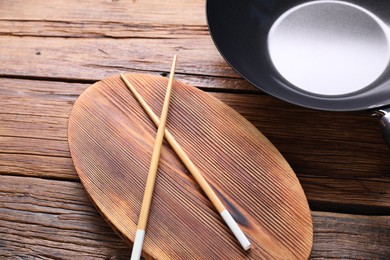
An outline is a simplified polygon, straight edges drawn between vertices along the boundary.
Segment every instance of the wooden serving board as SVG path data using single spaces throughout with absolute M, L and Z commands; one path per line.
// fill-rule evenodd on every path
M 312 219 L 306 198 L 298 180 L 287 162 L 277 150 L 253 125 L 227 105 L 194 87 L 175 81 L 167 123 L 167 127 L 216 192 L 251 241 L 253 247 L 247 252 L 243 251 L 233 235 L 202 191 L 168 144 L 164 141 L 144 245 L 144 254 L 157 259 L 230 259 L 253 258 L 302 259 L 310 257 L 313 239 Z M 104 217 L 125 241 L 131 243 L 134 238 L 156 132 L 156 128 L 117 74 L 93 84 L 76 101 L 70 115 L 68 129 L 68 140 L 73 161 L 82 183 L 93 202 Z M 160 114 L 168 79 L 161 77 L 128 73 L 127 77 L 156 113 Z

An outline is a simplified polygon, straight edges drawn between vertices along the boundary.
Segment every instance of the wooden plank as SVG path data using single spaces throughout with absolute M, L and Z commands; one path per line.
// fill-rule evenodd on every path
M 7 61 L 8 66 L 0 67 L 0 75 L 73 79 L 94 81 L 119 72 L 130 71 L 148 71 L 155 74 L 165 74 L 169 67 L 165 61 L 170 59 L 173 53 L 178 53 L 180 57 L 177 78 L 196 86 L 200 87 L 257 91 L 255 87 L 244 81 L 237 81 L 238 75 L 224 62 L 211 41 L 206 22 L 204 1 L 194 1 L 184 2 L 175 0 L 142 2 L 114 1 L 100 1 L 96 2 L 86 1 L 81 4 L 75 1 L 60 2 L 56 4 L 35 0 L 30 2 L 18 1 L 3 6 L 0 12 L 0 35 L 3 35 L 0 42 L 2 58 Z M 86 17 L 84 12 L 75 12 L 75 10 L 90 10 L 91 5 L 93 11 Z M 84 43 L 72 38 L 93 38 Z M 54 21 L 50 15 L 59 8 L 62 12 L 56 12 Z M 48 64 L 47 59 L 54 66 L 60 66 L 61 70 Z M 168 11 L 175 5 L 174 12 Z M 60 39 L 47 39 L 54 36 Z M 6 36 L 24 36 L 22 38 Z M 66 58 L 62 53 L 67 53 Z M 96 56 L 101 57 L 96 61 Z M 132 10 L 131 16 L 128 10 Z
M 89 21 L 78 20 L 72 21 L 49 20 L 42 18 L 39 20 L 26 20 L 24 16 L 19 20 L 11 19 L 9 20 L 0 18 L 0 35 L 11 36 L 51 37 L 74 38 L 113 38 L 117 39 L 132 38 L 153 38 L 162 40 L 169 39 L 192 38 L 202 36 L 208 36 L 209 32 L 206 24 L 196 25 L 178 23 L 176 24 L 165 24 L 166 20 L 164 18 L 156 23 L 153 23 L 146 19 L 131 22 L 117 21 L 99 21 L 101 20 Z
M 163 1 L 157 0 L 136 0 L 132 1 L 106 0 L 86 0 L 81 2 L 76 0 L 60 1 L 62 0 L 53 0 L 49 2 L 42 0 L 31 0 L 27 2 L 22 0 L 16 0 L 11 3 L 3 2 L 0 3 L 0 18 L 10 20 L 43 20 L 66 21 L 99 21 L 108 22 L 141 23 L 179 24 L 202 25 L 206 24 L 205 17 L 205 0 L 199 0 L 183 1 L 179 0 L 167 0 Z
M 66 258 L 103 259 L 128 259 L 131 250 L 108 226 L 98 214 L 89 201 L 80 183 L 24 177 L 0 176 L 0 258 L 29 258 L 36 257 L 50 259 Z M 362 216 L 317 212 L 312 212 L 315 230 L 314 245 L 311 257 L 313 259 L 333 258 L 348 259 L 386 259 L 390 254 L 390 217 L 370 216 Z
M 314 247 L 311 255 L 311 259 L 387 259 L 390 255 L 390 216 L 365 216 L 317 212 L 312 212 L 313 218 L 315 235 L 314 238 Z
M 129 249 L 108 226 L 90 203 L 80 183 L 44 180 L 36 178 L 0 176 L 0 258 L 18 258 L 23 259 L 27 258 L 66 259 L 74 258 L 93 259 L 107 259 L 111 257 L 125 258 L 130 255 Z
M 44 82 L 24 80 L 4 79 L 0 79 L 0 104 L 2 108 L 0 112 L 0 172 L 3 173 L 19 175 L 20 174 L 34 176 L 68 179 L 75 179 L 76 177 L 67 144 L 66 133 L 67 119 L 72 105 L 77 96 L 89 85 L 81 84 L 73 84 L 58 82 Z
M 213 44 L 206 25 L 205 1 L 180 1 L 176 0 L 162 1 L 84 1 L 80 4 L 76 1 L 59 1 L 55 4 L 45 1 L 35 0 L 30 2 L 16 1 L 11 4 L 0 4 L 0 36 L 0 55 L 9 66 L 0 67 L 0 75 L 5 75 L 86 80 L 98 80 L 110 75 L 126 71 L 147 71 L 157 74 L 164 73 L 168 70 L 170 57 L 176 52 L 181 56 L 176 77 L 196 86 L 234 89 L 257 90 L 251 85 L 241 80 L 239 84 L 229 78 L 240 78 L 223 60 Z M 88 42 L 70 38 L 107 38 L 109 39 L 84 39 Z M 80 12 L 74 10 L 89 10 L 87 17 L 84 11 Z M 31 36 L 33 37 L 6 37 L 10 36 Z M 57 39 L 51 39 L 46 37 L 60 37 Z M 45 38 L 35 39 L 36 35 Z M 100 57 L 97 62 L 96 57 Z
M 105 38 L 97 40 L 96 39 L 72 38 L 67 39 L 59 38 L 31 37 L 20 37 L 6 36 L 0 37 L 0 76 L 43 78 L 78 81 L 96 81 L 108 76 L 122 72 L 146 72 L 165 75 L 170 67 L 169 62 L 174 54 L 178 54 L 179 58 L 176 75 L 176 79 L 181 79 L 192 85 L 208 88 L 235 89 L 255 91 L 257 89 L 243 80 L 233 81 L 239 77 L 222 58 L 208 35 L 182 39 L 166 39 L 162 40 L 157 38 L 144 39 L 140 38 L 124 39 L 113 39 Z
M 389 192 L 390 178 L 390 165 L 388 149 L 382 142 L 376 122 L 363 112 L 345 113 L 323 112 L 297 107 L 264 95 L 250 95 L 219 93 L 210 93 L 232 107 L 252 122 L 282 152 L 297 174 L 309 199 L 311 207 L 317 210 L 334 210 L 338 212 L 358 212 L 366 214 L 388 214 L 390 207 L 390 196 Z M 37 81 L 14 79 L 0 79 L 0 122 L 0 173 L 77 180 L 77 176 L 72 164 L 66 139 L 67 118 L 74 101 L 89 84 L 82 84 L 46 81 Z M 309 126 L 307 122 L 312 122 Z
M 322 176 L 318 178 L 314 176 L 308 177 L 298 175 L 301 183 L 309 199 L 310 208 L 313 210 L 317 210 L 334 212 L 376 215 L 390 215 L 389 198 L 389 190 L 390 186 L 388 177 L 375 179 L 375 178 L 370 179 L 354 177 L 346 178 L 340 179 L 342 178 L 333 177 L 327 178 Z
M 3 4 L 0 13 L 0 35 L 45 37 L 39 40 L 23 37 L 2 37 L 0 44 L 2 57 L 7 60 L 8 66 L 0 67 L 0 75 L 12 75 L 38 77 L 54 77 L 70 79 L 98 80 L 110 75 L 126 71 L 149 71 L 153 73 L 165 73 L 170 66 L 165 61 L 170 60 L 173 53 L 178 53 L 180 57 L 177 78 L 197 86 L 230 89 L 238 89 L 237 82 L 230 82 L 229 77 L 239 78 L 237 74 L 225 63 L 214 47 L 206 25 L 205 6 L 205 1 L 180 1 L 176 0 L 162 1 L 85 1 L 81 4 L 76 1 L 59 2 L 55 4 L 44 1 L 35 0 L 30 2 L 16 1 L 11 4 Z M 256 88 L 241 80 L 239 88 L 253 91 Z M 74 38 L 87 38 L 114 38 L 112 39 L 89 39 L 89 43 L 83 43 Z M 52 65 L 61 67 L 60 72 L 57 67 L 51 69 L 46 60 L 51 60 Z M 80 12 L 74 10 L 89 10 L 87 17 L 84 11 Z M 95 62 L 96 55 L 101 57 L 99 61 Z M 121 58 L 123 62 L 118 62 L 115 57 Z M 46 37 L 59 37 L 59 39 L 50 39 Z M 216 79 L 212 76 L 223 76 Z M 62 53 L 67 53 L 66 58 Z M 63 64 L 53 65 L 58 62 Z M 11 64 L 16 64 L 13 69 Z

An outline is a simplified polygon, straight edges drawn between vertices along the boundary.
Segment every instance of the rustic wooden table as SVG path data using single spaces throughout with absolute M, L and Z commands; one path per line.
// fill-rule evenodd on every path
M 231 106 L 256 126 L 282 153 L 294 169 L 307 195 L 312 212 L 315 233 L 312 258 L 373 259 L 390 259 L 390 151 L 382 142 L 377 121 L 366 112 L 324 112 L 294 106 L 265 94 L 246 82 L 229 67 L 215 48 L 207 29 L 204 0 L 141 0 L 127 1 L 123 0 L 75 1 L 14 0 L 0 2 L 0 246 L 0 258 L 33 258 L 56 259 L 84 258 L 127 259 L 131 250 L 109 227 L 91 204 L 74 170 L 67 143 L 67 123 L 70 110 L 77 97 L 91 84 L 107 76 L 124 72 L 138 72 L 166 76 L 174 53 L 180 56 L 176 78 L 204 90 Z

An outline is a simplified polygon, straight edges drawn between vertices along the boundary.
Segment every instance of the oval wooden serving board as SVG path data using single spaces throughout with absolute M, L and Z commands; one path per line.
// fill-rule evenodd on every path
M 202 191 L 168 144 L 164 141 L 143 250 L 146 255 L 158 259 L 230 259 L 253 258 L 302 259 L 310 257 L 313 239 L 312 219 L 306 198 L 298 180 L 287 162 L 277 150 L 251 123 L 225 104 L 197 88 L 175 81 L 173 87 L 167 127 L 216 192 L 251 241 L 253 247 L 247 252 L 243 251 L 233 235 Z M 123 239 L 131 244 L 134 238 L 156 132 L 156 128 L 117 74 L 93 84 L 76 101 L 70 115 L 68 129 L 68 140 L 73 161 L 83 185 L 97 208 Z M 156 113 L 160 115 L 168 79 L 161 77 L 137 74 L 125 75 Z

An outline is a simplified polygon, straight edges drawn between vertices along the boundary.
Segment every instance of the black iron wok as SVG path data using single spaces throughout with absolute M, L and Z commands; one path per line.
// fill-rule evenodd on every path
M 206 8 L 209 29 L 214 42 L 220 52 L 227 62 L 244 78 L 258 88 L 278 98 L 297 105 L 320 110 L 344 111 L 369 110 L 381 115 L 382 131 L 385 141 L 390 145 L 390 11 L 390 0 L 366 1 L 361 0 L 339 1 L 261 0 L 208 0 Z M 327 48 L 333 46 L 328 53 L 321 50 L 321 46 Z M 346 81 L 345 88 L 341 85 Z

